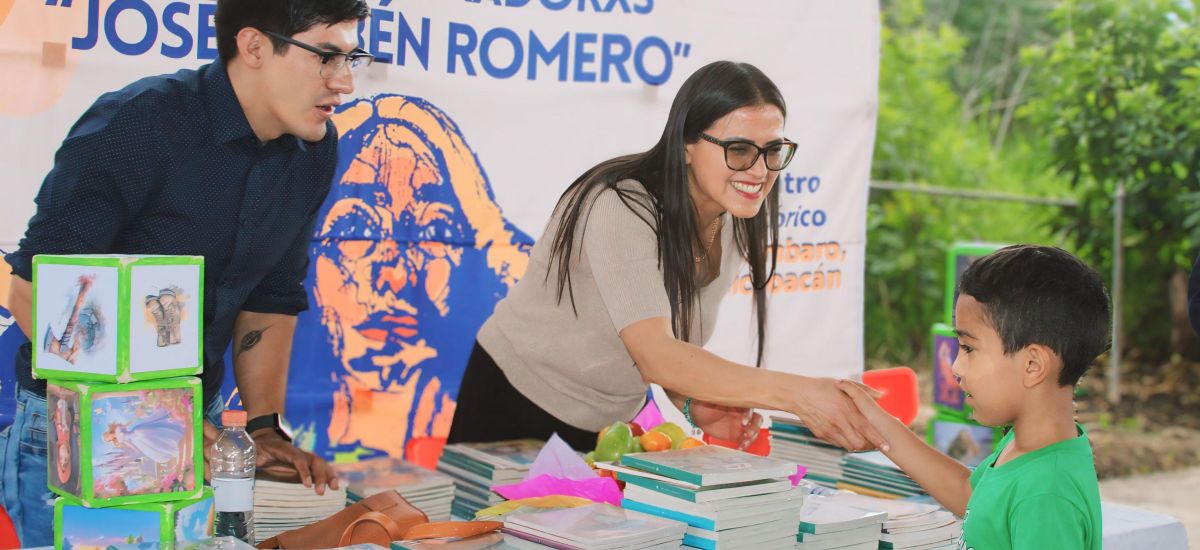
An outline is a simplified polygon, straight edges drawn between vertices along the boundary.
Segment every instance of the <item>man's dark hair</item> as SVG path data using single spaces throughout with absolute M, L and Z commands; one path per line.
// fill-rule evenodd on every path
M 1004 353 L 1011 354 L 1033 344 L 1041 344 L 1053 350 L 1062 358 L 1063 366 L 1058 378 L 1059 386 L 1075 385 L 1086 371 L 1092 361 L 1109 347 L 1111 321 L 1109 295 L 1099 274 L 1081 260 L 1060 248 L 1034 245 L 1016 245 L 1003 248 L 976 261 L 962 274 L 957 295 L 970 295 L 981 304 L 987 318 L 1002 340 Z
M 249 27 L 290 37 L 320 24 L 328 26 L 348 21 L 358 21 L 367 17 L 371 11 L 365 0 L 218 0 L 214 19 L 218 53 L 221 60 L 227 62 L 237 56 L 236 36 L 243 29 Z M 290 46 L 285 42 L 271 38 L 275 53 L 281 54 Z

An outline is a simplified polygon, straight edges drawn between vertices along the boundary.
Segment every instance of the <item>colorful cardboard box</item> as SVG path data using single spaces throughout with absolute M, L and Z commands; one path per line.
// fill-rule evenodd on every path
M 945 288 L 944 323 L 953 326 L 953 315 L 956 292 L 963 272 L 976 260 L 1008 245 L 1001 244 L 972 242 L 960 242 L 952 245 L 947 253 Z
M 952 368 L 959 351 L 959 343 L 953 327 L 936 322 L 931 328 L 931 348 L 933 384 L 933 396 L 934 408 L 939 414 L 948 415 L 968 420 L 972 411 L 965 399 L 965 394 L 959 385 Z
M 994 446 L 1003 437 L 1004 429 L 983 426 L 966 419 L 938 415 L 928 421 L 926 434 L 928 443 L 947 455 L 970 467 L 978 466 L 994 450 Z
M 199 374 L 202 370 L 203 258 L 198 256 L 38 255 L 33 259 L 33 375 L 40 379 L 128 382 Z
M 86 382 L 58 381 L 49 383 L 47 389 L 48 423 L 48 478 L 51 491 L 80 501 L 86 507 L 105 507 L 127 504 L 199 498 L 202 488 L 202 448 L 201 381 L 194 376 L 124 384 L 101 384 Z
M 205 487 L 200 497 L 195 499 L 155 503 L 132 504 L 106 508 L 88 508 L 77 500 L 67 497 L 56 498 L 54 512 L 55 550 L 65 550 L 85 548 L 107 548 L 111 545 L 157 543 L 163 548 L 172 548 L 176 542 L 195 541 L 213 536 L 214 504 L 212 490 Z
M 254 546 L 230 536 L 226 536 L 193 541 L 168 543 L 149 542 L 108 545 L 107 550 L 240 550 L 255 550 Z M 369 550 L 380 550 L 381 546 L 367 545 L 375 547 Z

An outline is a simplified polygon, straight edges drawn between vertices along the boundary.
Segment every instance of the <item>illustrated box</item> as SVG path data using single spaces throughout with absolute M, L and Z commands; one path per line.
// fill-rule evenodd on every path
M 202 370 L 203 258 L 198 256 L 36 255 L 33 261 L 33 373 L 36 378 L 51 380 L 82 380 L 120 383 L 200 374 Z
M 1007 245 L 991 243 L 967 242 L 960 242 L 952 245 L 947 252 L 946 271 L 944 317 L 943 322 L 949 325 L 954 325 L 953 314 L 956 294 L 963 272 L 975 261 Z
M 175 542 L 194 541 L 213 537 L 214 503 L 212 490 L 206 487 L 199 498 L 187 500 L 134 504 L 105 508 L 87 508 L 78 501 L 69 497 L 56 498 L 54 512 L 54 542 L 56 550 L 67 550 L 83 548 L 107 548 L 118 545 L 156 543 L 163 548 L 178 547 Z
M 969 467 L 979 466 L 994 450 L 994 446 L 1003 436 L 1003 431 L 999 428 L 984 426 L 970 421 L 952 417 L 936 416 L 927 424 L 927 442 L 941 452 Z
M 50 382 L 47 387 L 48 427 L 48 485 L 52 492 L 78 500 L 86 507 L 105 507 L 126 504 L 199 498 L 202 490 L 202 406 L 201 381 L 194 376 L 123 384 L 104 384 L 68 381 Z
M 117 544 L 109 545 L 106 550 L 254 550 L 256 547 L 231 536 L 225 536 L 184 542 L 179 541 L 162 543 L 152 542 Z M 375 547 L 370 550 L 383 550 L 381 546 L 369 545 Z
M 954 416 L 965 420 L 970 418 L 971 408 L 966 402 L 966 395 L 959 385 L 957 378 L 953 372 L 952 367 L 959 353 L 959 342 L 953 327 L 936 322 L 931 328 L 931 348 L 933 387 L 933 401 L 935 410 L 940 414 Z

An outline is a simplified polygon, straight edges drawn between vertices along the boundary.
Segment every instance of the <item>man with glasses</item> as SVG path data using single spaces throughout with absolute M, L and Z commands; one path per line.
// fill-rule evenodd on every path
M 31 267 L 33 255 L 98 253 L 194 255 L 205 256 L 204 345 L 205 450 L 216 439 L 225 351 L 233 342 L 233 370 L 258 453 L 259 466 L 280 474 L 296 475 L 319 494 L 338 483 L 326 461 L 293 446 L 282 425 L 290 350 L 297 314 L 308 306 L 303 284 L 314 219 L 327 194 L 335 171 L 337 136 L 331 118 L 343 95 L 354 91 L 354 70 L 371 64 L 372 56 L 357 48 L 357 26 L 370 12 L 364 0 L 218 0 L 215 20 L 219 61 L 196 69 L 143 79 L 99 98 L 69 131 L 36 198 L 37 209 L 17 250 L 5 257 L 13 270 L 9 301 L 19 327 L 31 335 Z M 17 353 L 18 406 L 13 425 L 0 434 L 0 493 L 24 546 L 52 545 L 52 494 L 47 490 L 45 382 L 32 379 L 29 343 Z

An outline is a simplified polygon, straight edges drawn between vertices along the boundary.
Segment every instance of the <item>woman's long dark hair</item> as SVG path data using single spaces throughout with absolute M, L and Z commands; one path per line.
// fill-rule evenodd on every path
M 671 307 L 672 326 L 675 337 L 685 341 L 689 340 L 698 290 L 694 251 L 701 238 L 694 205 L 690 195 L 684 145 L 697 142 L 701 133 L 722 117 L 739 108 L 773 104 L 786 118 L 786 108 L 782 95 L 774 83 L 758 69 L 750 64 L 719 61 L 702 67 L 686 80 L 675 97 L 661 138 L 649 151 L 605 161 L 587 171 L 570 185 L 559 200 L 562 218 L 553 240 L 549 265 L 557 265 L 557 291 L 560 304 L 565 290 L 574 305 L 569 268 L 581 219 L 588 215 L 588 199 L 603 189 L 610 189 L 657 234 L 659 259 Z M 778 185 L 774 185 L 763 206 L 754 218 L 733 220 L 734 237 L 738 251 L 750 266 L 757 326 L 757 365 L 761 366 L 765 349 L 766 287 L 775 270 L 776 254 L 767 253 L 778 241 Z M 617 183 L 626 179 L 635 179 L 643 185 L 650 198 L 650 211 L 638 206 L 645 202 L 641 192 L 618 188 Z M 772 263 L 767 270 L 768 254 Z

